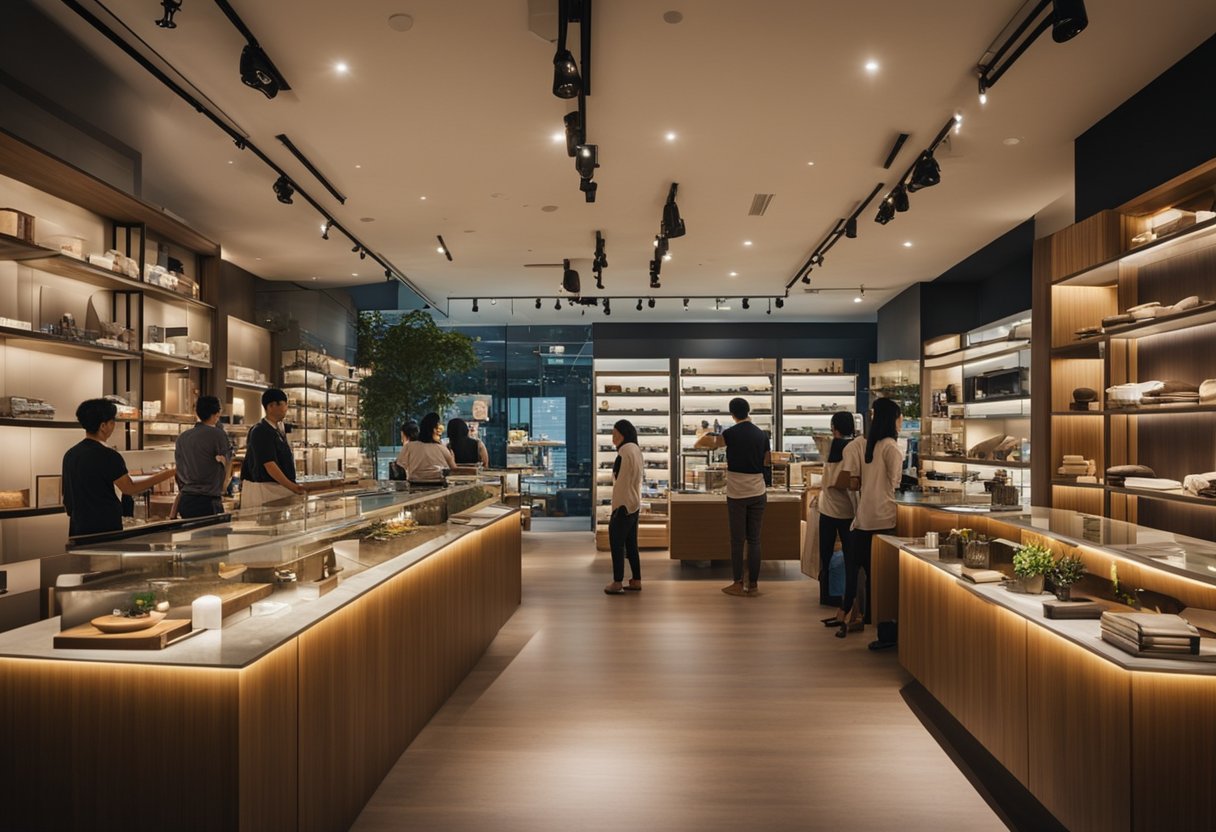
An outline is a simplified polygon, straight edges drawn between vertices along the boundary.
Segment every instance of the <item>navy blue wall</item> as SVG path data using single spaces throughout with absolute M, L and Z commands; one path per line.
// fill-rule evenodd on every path
M 1216 37 L 1212 37 L 1078 137 L 1074 142 L 1076 189 L 1076 220 L 1084 219 L 1101 210 L 1112 209 L 1216 156 L 1216 109 L 1213 105 L 1213 77 L 1216 72 Z

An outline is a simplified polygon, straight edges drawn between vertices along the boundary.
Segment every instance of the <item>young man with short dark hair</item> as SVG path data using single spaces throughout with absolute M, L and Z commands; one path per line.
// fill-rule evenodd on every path
M 761 531 L 767 499 L 766 490 L 771 483 L 771 467 L 767 464 L 770 442 L 768 435 L 750 420 L 750 404 L 745 399 L 737 397 L 730 400 L 728 407 L 735 424 L 721 433 L 705 434 L 695 442 L 697 448 L 726 448 L 727 464 L 726 483 L 727 504 L 731 543 L 733 582 L 722 590 L 726 595 L 753 596 L 759 595 L 758 582 L 761 560 Z M 748 582 L 744 585 L 744 542 L 747 546 Z
M 85 432 L 85 438 L 68 450 L 63 457 L 62 468 L 63 502 L 69 517 L 69 537 L 122 531 L 122 505 L 114 489 L 133 497 L 173 477 L 176 472 L 171 468 L 157 473 L 137 484 L 130 476 L 124 459 L 119 452 L 106 444 L 115 430 L 117 409 L 114 403 L 104 398 L 85 400 L 77 408 L 76 417 Z
M 306 494 L 306 489 L 296 483 L 296 472 L 293 453 L 282 426 L 289 408 L 287 397 L 283 390 L 271 387 L 263 393 L 261 400 L 266 416 L 249 430 L 244 461 L 241 470 L 241 509 L 257 508 L 270 501 L 290 496 Z
M 178 437 L 175 448 L 175 462 L 181 495 L 178 504 L 178 515 L 183 518 L 204 517 L 223 513 L 222 496 L 229 480 L 233 456 L 233 449 L 227 433 L 218 426 L 221 410 L 220 402 L 216 396 L 201 396 L 194 406 L 199 422 Z

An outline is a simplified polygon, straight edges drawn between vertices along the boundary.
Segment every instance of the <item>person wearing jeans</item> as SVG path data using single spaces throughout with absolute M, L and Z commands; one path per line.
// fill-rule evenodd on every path
M 848 632 L 863 630 L 866 612 L 857 601 L 859 574 L 863 568 L 866 573 L 867 603 L 870 596 L 869 589 L 871 570 L 871 546 L 874 535 L 894 533 L 898 509 L 893 495 L 901 482 L 903 458 L 896 441 L 901 421 L 900 407 L 894 400 L 885 397 L 875 400 L 872 410 L 871 429 L 865 442 L 853 442 L 846 448 L 842 465 L 850 477 L 851 487 L 860 493 L 849 548 L 846 552 L 846 588 L 838 616 L 840 620 L 836 636 L 844 639 Z
M 758 583 L 761 561 L 761 535 L 764 513 L 767 501 L 766 489 L 771 483 L 771 468 L 767 463 L 770 444 L 768 435 L 750 420 L 750 405 L 744 398 L 733 398 L 728 406 L 735 425 L 719 434 L 706 434 L 697 440 L 695 448 L 726 448 L 727 464 L 727 506 L 731 543 L 732 583 L 721 590 L 728 595 L 753 597 L 759 594 Z M 745 586 L 743 569 L 745 542 L 747 554 L 748 580 Z
M 818 534 L 819 544 L 819 595 L 821 604 L 839 604 L 842 598 L 830 595 L 829 584 L 830 563 L 835 550 L 836 538 L 840 539 L 842 552 L 848 553 L 850 542 L 850 529 L 855 515 L 854 494 L 849 489 L 850 477 L 843 467 L 843 454 L 849 444 L 855 441 L 855 424 L 853 414 L 844 411 L 833 414 L 831 424 L 833 438 L 824 468 L 820 492 L 816 498 L 819 512 Z M 827 626 L 836 626 L 843 620 L 834 615 L 821 621 Z
M 613 467 L 613 488 L 609 529 L 609 537 L 614 580 L 603 591 L 611 595 L 622 594 L 626 591 L 642 591 L 638 539 L 643 471 L 643 460 L 636 429 L 628 420 L 621 419 L 614 424 L 612 438 L 618 454 Z M 627 585 L 623 584 L 624 576 L 624 563 L 628 558 L 632 578 Z

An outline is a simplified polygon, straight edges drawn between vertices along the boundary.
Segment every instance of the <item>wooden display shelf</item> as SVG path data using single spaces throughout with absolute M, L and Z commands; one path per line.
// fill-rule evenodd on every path
M 1050 354 L 1054 357 L 1067 358 L 1098 359 L 1102 358 L 1103 348 L 1106 344 L 1107 336 L 1103 335 L 1052 347 Z
M 216 256 L 220 254 L 220 246 L 157 207 L 117 190 L 112 186 L 70 164 L 35 147 L 6 131 L 0 130 L 0 174 L 6 175 L 110 219 L 126 223 L 144 223 L 151 232 L 203 255 Z
M 122 350 L 81 341 L 75 341 L 32 330 L 26 330 L 0 326 L 0 340 L 20 342 L 27 348 L 45 352 L 67 355 L 92 354 L 117 360 L 139 359 L 143 356 L 141 352 Z
M 1027 338 L 1009 342 L 1007 347 L 997 350 L 983 351 L 984 345 L 974 345 L 931 356 L 924 356 L 922 360 L 924 368 L 930 370 L 946 370 L 1021 352 L 1031 349 L 1030 342 Z M 978 350 L 976 355 L 967 355 Z M 955 360 L 954 356 L 961 356 Z M 994 344 L 1003 342 L 990 342 Z
M 62 504 L 57 506 L 41 507 L 25 507 L 0 509 L 0 519 L 20 518 L 25 517 L 43 516 L 66 513 L 66 509 Z
M 1096 410 L 1086 411 L 1075 411 L 1069 410 L 1052 412 L 1052 416 L 1067 416 L 1071 415 L 1082 416 L 1092 415 L 1096 416 L 1127 417 L 1170 415 L 1205 413 L 1216 413 L 1216 405 L 1167 404 L 1151 407 Z
M 66 421 L 10 417 L 0 417 L 0 426 L 26 427 L 35 428 L 60 429 L 81 429 L 80 423 L 73 421 Z
M 1216 219 L 1211 219 L 1123 252 L 1118 255 L 1053 281 L 1052 285 L 1084 285 L 1091 286 L 1114 285 L 1118 282 L 1118 265 L 1130 257 L 1139 257 L 1153 251 L 1190 238 L 1202 236 L 1216 231 Z
M 1136 339 L 1180 330 L 1212 323 L 1216 323 L 1216 304 L 1210 304 L 1178 313 L 1116 328 L 1106 333 L 1105 337 L 1111 339 Z
M 1216 507 L 1216 500 L 1182 493 L 1181 489 L 1164 491 L 1145 489 L 1132 489 L 1114 486 L 1105 486 L 1106 490 L 1112 493 L 1122 494 L 1135 497 L 1211 507 Z
M 54 636 L 53 643 L 55 649 L 112 649 L 135 650 L 161 650 L 174 640 L 189 633 L 192 626 L 191 619 L 165 619 L 146 629 L 127 633 L 103 633 L 91 624 L 87 623 L 65 630 Z
M 271 388 L 269 384 L 260 384 L 256 382 L 249 382 L 230 379 L 225 379 L 225 386 L 237 389 L 243 389 L 261 392 Z
M 1102 483 L 1080 483 L 1073 480 L 1060 479 L 1056 478 L 1051 480 L 1051 486 L 1055 486 L 1077 488 L 1102 490 L 1106 488 Z
M 594 394 L 597 397 L 624 398 L 669 398 L 669 391 L 650 393 L 622 392 L 614 392 L 612 393 L 600 391 Z
M 143 357 L 146 365 L 170 368 L 193 368 L 210 369 L 213 364 L 209 361 L 204 361 L 173 355 L 169 355 L 155 351 L 143 350 Z
M 926 461 L 995 467 L 1004 467 L 1022 469 L 1027 469 L 1031 467 L 1031 462 L 1013 461 L 989 460 L 965 457 L 934 456 L 921 454 L 920 459 Z
M 31 268 L 94 285 L 100 288 L 121 291 L 136 291 L 156 296 L 160 299 L 178 301 L 193 306 L 213 310 L 212 306 L 198 299 L 155 284 L 104 269 L 67 254 L 39 246 L 31 246 L 31 255 L 16 258 Z M 16 246 L 11 236 L 4 247 L 13 254 Z

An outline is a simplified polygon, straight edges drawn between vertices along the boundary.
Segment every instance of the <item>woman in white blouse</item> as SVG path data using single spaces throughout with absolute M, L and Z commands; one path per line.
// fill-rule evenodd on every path
M 628 420 L 621 419 L 614 424 L 611 438 L 618 452 L 613 469 L 613 487 L 609 528 L 609 537 L 613 570 L 613 581 L 603 589 L 606 594 L 622 594 L 626 591 L 641 591 L 640 560 L 638 544 L 638 528 L 640 515 L 643 472 L 643 460 L 636 429 Z M 628 559 L 632 576 L 628 584 L 624 584 L 624 561 Z
M 418 440 L 409 442 L 403 447 L 396 460 L 397 464 L 404 469 L 407 480 L 412 483 L 437 485 L 444 483 L 446 472 L 458 467 L 451 451 L 439 442 L 443 429 L 438 413 L 427 413 L 420 422 Z
M 829 576 L 831 560 L 836 550 L 836 541 L 839 537 L 841 552 L 848 553 L 855 510 L 855 494 L 850 489 L 850 478 L 843 465 L 843 455 L 848 446 L 857 440 L 854 418 L 852 413 L 842 411 L 833 414 L 831 421 L 832 441 L 824 467 L 819 495 L 815 498 L 819 513 L 818 535 L 819 541 L 819 591 L 821 604 L 840 604 L 841 595 L 831 596 L 829 589 Z M 839 612 L 835 615 L 821 620 L 826 626 L 837 627 L 844 619 Z
M 842 467 L 850 476 L 851 486 L 859 495 L 849 547 L 846 551 L 846 588 L 838 615 L 841 620 L 836 636 L 844 639 L 848 632 L 863 630 L 865 611 L 857 602 L 859 571 L 864 568 L 866 575 L 866 599 L 870 598 L 871 546 L 874 535 L 893 534 L 896 526 L 897 506 L 893 495 L 901 482 L 903 458 L 896 441 L 901 423 L 901 414 L 898 402 L 884 397 L 874 401 L 870 430 L 865 442 L 853 442 L 845 448 Z

